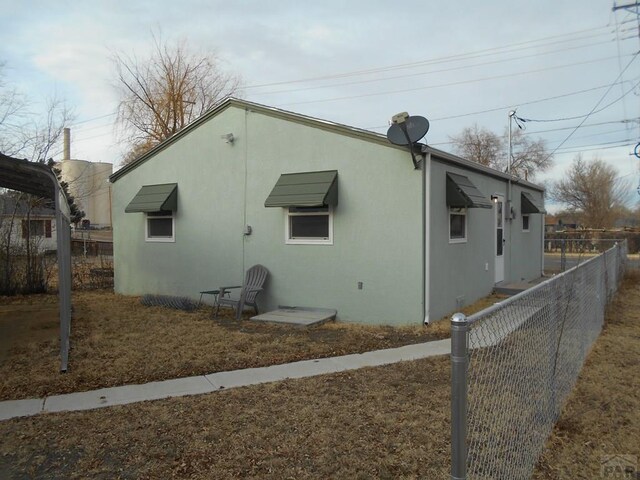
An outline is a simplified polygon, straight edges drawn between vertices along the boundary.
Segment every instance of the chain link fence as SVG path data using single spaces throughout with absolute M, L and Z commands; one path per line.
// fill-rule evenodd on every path
M 566 399 L 574 385 L 590 348 L 601 331 L 606 305 L 616 291 L 623 274 L 627 251 L 624 242 L 545 282 L 467 318 L 457 313 L 452 320 L 452 479 L 529 479 Z
M 625 239 L 604 239 L 600 238 L 580 239 L 555 239 L 545 238 L 544 243 L 545 272 L 550 273 L 556 273 L 563 272 L 600 254 L 608 250 L 617 244 L 625 242 Z

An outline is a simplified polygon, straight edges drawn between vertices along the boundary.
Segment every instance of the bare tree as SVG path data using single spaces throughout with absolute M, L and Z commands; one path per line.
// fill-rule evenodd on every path
M 22 145 L 20 153 L 24 157 L 32 161 L 39 161 L 43 162 L 51 158 L 52 150 L 60 144 L 63 136 L 64 128 L 72 122 L 75 116 L 61 99 L 54 97 L 47 100 L 44 115 L 33 120 L 22 129 Z
M 501 163 L 502 149 L 502 140 L 498 135 L 485 128 L 482 128 L 475 124 L 471 127 L 467 127 L 457 136 L 450 137 L 453 142 L 457 154 L 467 159 L 492 168 L 499 168 Z
M 482 164 L 501 171 L 508 171 L 508 153 L 509 149 L 508 136 L 508 130 L 506 130 L 502 137 L 487 129 L 474 124 L 474 126 L 464 128 L 460 134 L 450 137 L 454 145 L 455 152 L 462 157 Z M 553 165 L 552 157 L 547 151 L 546 145 L 543 139 L 532 140 L 520 130 L 512 131 L 511 142 L 512 146 L 511 171 L 515 176 L 526 179 L 533 179 L 537 173 L 546 171 Z
M 4 75 L 5 64 L 0 62 L 0 151 L 7 155 L 43 162 L 50 157 L 53 150 L 60 142 L 65 127 L 72 121 L 73 115 L 61 100 L 55 97 L 46 102 L 44 112 L 37 113 L 39 106 L 33 103 L 15 87 L 7 85 Z M 31 235 L 31 213 L 34 209 L 50 205 L 50 200 L 19 192 L 5 193 L 14 200 L 13 212 L 3 212 L 0 228 L 0 290 L 5 293 L 40 291 L 45 288 L 42 269 L 43 253 L 39 248 L 40 237 Z M 24 237 L 15 238 L 21 221 Z M 16 279 L 23 270 L 22 280 Z M 1 196 L 5 189 L 0 189 Z M 27 220 L 22 220 L 25 213 Z
M 530 139 L 521 129 L 512 130 L 512 149 L 511 172 L 518 177 L 528 179 L 533 179 L 537 173 L 546 171 L 553 165 L 552 156 L 547 150 L 546 143 L 543 139 L 539 138 L 535 140 Z M 503 137 L 503 147 L 508 153 L 508 130 Z M 503 164 L 503 168 L 506 168 L 506 160 Z M 505 158 L 509 155 L 506 153 Z
M 26 120 L 26 114 L 27 100 L 15 87 L 11 87 L 6 84 L 4 72 L 6 67 L 5 63 L 1 61 L 0 66 L 0 151 L 6 154 L 13 156 L 19 152 L 23 128 L 23 124 Z
M 48 159 L 53 148 L 59 144 L 65 127 L 73 120 L 74 115 L 62 100 L 54 96 L 46 101 L 44 112 L 40 114 L 28 112 L 35 107 L 27 98 L 14 87 L 8 86 L 4 80 L 4 63 L 0 63 L 0 151 L 10 156 L 24 158 L 34 161 L 44 161 Z
M 150 57 L 141 61 L 134 56 L 123 53 L 116 53 L 113 58 L 117 73 L 117 88 L 120 98 L 117 119 L 131 151 L 125 156 L 125 162 L 140 155 L 169 137 L 200 116 L 225 97 L 238 93 L 241 78 L 237 76 L 223 72 L 218 59 L 213 53 L 195 54 L 190 52 L 185 40 L 172 45 L 162 40 L 159 36 L 153 35 L 153 49 Z
M 570 211 L 578 214 L 584 225 L 593 228 L 601 228 L 613 226 L 624 210 L 629 190 L 628 184 L 619 177 L 616 169 L 595 156 L 591 161 L 585 161 L 579 154 L 574 159 L 564 178 L 553 185 L 551 192 L 551 198 L 567 205 Z

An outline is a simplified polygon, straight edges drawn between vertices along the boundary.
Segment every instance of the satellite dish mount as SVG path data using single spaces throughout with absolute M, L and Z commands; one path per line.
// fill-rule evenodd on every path
M 429 121 L 425 118 L 421 116 L 410 116 L 406 111 L 392 116 L 392 123 L 387 132 L 387 138 L 392 144 L 402 146 L 406 145 L 409 149 L 415 170 L 419 168 L 419 160 L 416 159 L 421 155 L 414 153 L 414 146 L 418 141 L 424 137 L 429 129 Z

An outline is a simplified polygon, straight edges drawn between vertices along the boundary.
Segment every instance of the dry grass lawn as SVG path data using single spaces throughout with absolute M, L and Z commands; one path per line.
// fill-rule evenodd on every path
M 576 386 L 569 399 L 540 460 L 533 478 L 537 480 L 563 479 L 640 478 L 640 272 L 636 270 L 628 274 L 622 291 L 608 310 L 606 324 L 603 331 L 586 361 Z M 603 458 L 608 455 L 629 455 L 637 460 L 636 477 L 605 477 L 601 475 Z
M 445 338 L 449 335 L 449 321 L 438 322 L 428 327 L 420 326 L 396 328 L 337 323 L 330 323 L 310 328 L 233 320 L 229 314 L 213 320 L 210 306 L 190 313 L 159 307 L 147 307 L 140 304 L 139 298 L 117 295 L 104 291 L 75 291 L 72 298 L 74 307 L 69 370 L 66 374 L 59 373 L 59 356 L 57 297 L 48 294 L 18 297 L 0 297 L 0 400 L 40 397 L 56 394 L 224 371 L 292 362 L 300 360 L 362 352 Z M 493 300 L 485 299 L 472 308 L 479 309 Z
M 331 375 L 241 388 L 205 395 L 143 403 L 84 412 L 49 414 L 0 422 L 0 479 L 45 478 L 151 479 L 164 478 L 217 479 L 230 478 L 319 479 L 333 478 L 366 479 L 449 479 L 449 358 L 442 357 Z M 639 455 L 640 421 L 639 373 L 640 343 L 640 277 L 629 278 L 608 315 L 607 325 L 591 355 L 535 473 L 535 479 L 599 479 L 600 455 L 612 453 Z
M 440 358 L 314 378 L 229 390 L 214 394 L 138 404 L 86 412 L 44 415 L 0 423 L 0 479 L 34 478 L 167 479 L 171 478 L 218 479 L 270 478 L 279 479 L 308 479 L 347 478 L 351 479 L 448 478 L 449 381 L 448 359 Z

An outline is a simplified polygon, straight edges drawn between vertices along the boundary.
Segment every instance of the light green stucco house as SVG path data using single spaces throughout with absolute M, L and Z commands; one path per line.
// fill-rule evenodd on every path
M 490 293 L 497 283 L 527 280 L 540 276 L 543 263 L 543 188 L 513 177 L 510 187 L 508 175 L 423 145 L 420 169 L 415 169 L 407 149 L 391 145 L 382 135 L 237 99 L 228 99 L 139 159 L 112 174 L 115 286 L 117 293 L 132 295 L 150 293 L 198 297 L 198 291 L 242 283 L 245 270 L 256 263 L 266 266 L 271 274 L 258 302 L 262 312 L 284 305 L 337 309 L 339 320 L 374 324 L 407 325 L 437 320 L 466 304 Z

